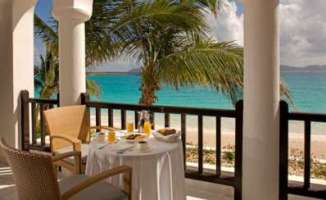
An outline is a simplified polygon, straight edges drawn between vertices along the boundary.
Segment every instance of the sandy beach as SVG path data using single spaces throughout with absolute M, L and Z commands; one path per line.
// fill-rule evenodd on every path
M 312 153 L 316 158 L 326 160 L 326 124 L 312 124 L 312 135 L 311 142 L 312 140 L 311 149 Z M 303 122 L 298 122 L 294 121 L 289 123 L 290 137 L 290 143 L 289 145 L 290 151 L 303 151 L 304 145 L 304 138 L 303 131 L 304 129 Z M 222 140 L 222 147 L 233 146 L 235 142 L 235 120 L 230 118 L 222 118 L 221 124 Z M 215 117 L 203 117 L 204 135 L 204 145 L 206 148 L 210 148 L 214 149 L 216 145 L 215 122 Z M 196 145 L 197 143 L 198 134 L 197 117 L 189 115 L 186 120 L 186 139 L 187 143 Z M 170 116 L 170 126 L 180 131 L 180 115 L 172 114 Z M 160 128 L 164 127 L 164 115 L 156 112 L 155 117 L 155 128 Z M 119 129 L 121 126 L 121 116 L 119 111 L 114 111 L 114 127 Z M 101 119 L 102 125 L 108 125 L 108 114 L 103 112 Z M 134 112 L 127 112 L 127 122 L 134 122 Z M 92 125 L 95 125 L 95 116 L 92 112 L 91 117 L 91 121 Z

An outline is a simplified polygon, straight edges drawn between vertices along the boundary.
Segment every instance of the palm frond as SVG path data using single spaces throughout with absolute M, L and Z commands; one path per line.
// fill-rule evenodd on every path
M 172 30 L 175 32 L 181 32 L 184 34 L 188 32 L 200 32 L 204 33 L 207 27 L 203 17 L 203 13 L 198 10 L 194 6 L 186 5 L 181 6 L 168 0 L 159 0 L 155 1 L 140 3 L 134 8 L 117 20 L 113 25 L 111 31 L 111 37 L 122 44 L 123 44 L 123 51 L 129 54 L 134 54 L 140 56 L 137 52 L 141 49 L 144 53 L 144 49 L 154 45 L 150 45 L 150 42 L 153 42 L 153 37 L 159 37 L 160 33 Z
M 181 86 L 186 86 L 198 84 L 214 88 L 219 91 L 220 91 L 229 96 L 233 101 L 239 92 L 239 88 L 242 88 L 243 82 L 243 49 L 232 42 L 223 42 L 219 43 L 213 41 L 207 40 L 205 41 L 198 41 L 194 44 L 187 46 L 182 50 L 168 56 L 160 60 L 159 65 L 159 73 L 162 81 L 177 88 Z
M 53 26 L 48 25 L 49 23 L 43 21 L 39 16 L 35 14 L 34 17 L 34 22 L 35 32 L 36 36 L 42 39 L 42 40 L 46 47 L 47 51 L 50 51 L 52 55 L 57 57 L 58 55 L 58 36 L 56 26 L 52 27 Z
M 101 89 L 100 88 L 96 82 L 92 80 L 86 80 L 86 85 L 87 93 L 91 95 L 92 96 L 94 96 L 99 97 L 101 93 Z

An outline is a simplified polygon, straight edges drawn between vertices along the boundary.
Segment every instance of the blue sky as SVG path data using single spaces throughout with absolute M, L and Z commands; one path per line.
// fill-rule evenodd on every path
M 50 14 L 51 14 L 52 6 L 52 0 L 39 0 L 36 6 L 35 11 L 39 17 L 40 15 L 40 17 L 45 20 L 48 19 Z
M 51 12 L 52 4 L 52 0 L 39 0 L 39 2 L 37 4 L 36 9 L 36 13 L 41 17 L 43 18 L 41 19 L 47 19 L 49 16 Z M 238 7 L 237 14 L 240 15 L 243 13 L 243 6 L 240 4 L 238 4 Z
M 35 13 L 45 21 L 49 21 L 48 20 L 51 14 L 52 6 L 52 0 L 39 0 L 35 8 Z M 39 65 L 40 61 L 39 57 L 43 54 L 44 50 L 44 47 L 41 40 L 37 38 L 35 38 L 35 64 L 38 65 Z

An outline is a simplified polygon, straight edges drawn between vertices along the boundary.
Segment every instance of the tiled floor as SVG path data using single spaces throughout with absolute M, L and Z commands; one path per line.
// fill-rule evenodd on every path
M 230 187 L 225 186 L 216 184 L 214 184 L 203 182 L 191 180 L 186 180 L 187 198 L 187 200 L 233 200 L 233 189 Z M 295 196 L 291 196 L 290 195 L 289 200 L 316 200 L 316 199 L 301 197 Z
M 186 179 L 186 184 L 187 200 L 233 200 L 233 192 L 232 188 L 220 185 L 203 182 L 191 180 Z M 0 162 L 0 200 L 17 200 L 16 196 L 15 187 L 14 183 L 12 179 L 10 168 Z M 288 199 L 293 200 L 311 200 L 313 199 L 292 196 Z

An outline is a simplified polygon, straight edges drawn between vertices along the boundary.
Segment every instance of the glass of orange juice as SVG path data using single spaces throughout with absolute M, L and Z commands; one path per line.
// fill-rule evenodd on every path
M 134 132 L 134 124 L 131 122 L 127 124 L 127 132 L 129 133 Z
M 108 142 L 110 143 L 114 143 L 116 140 L 116 134 L 114 130 L 110 130 L 108 134 Z
M 151 123 L 149 121 L 145 121 L 144 124 L 144 132 L 148 137 L 151 133 Z

